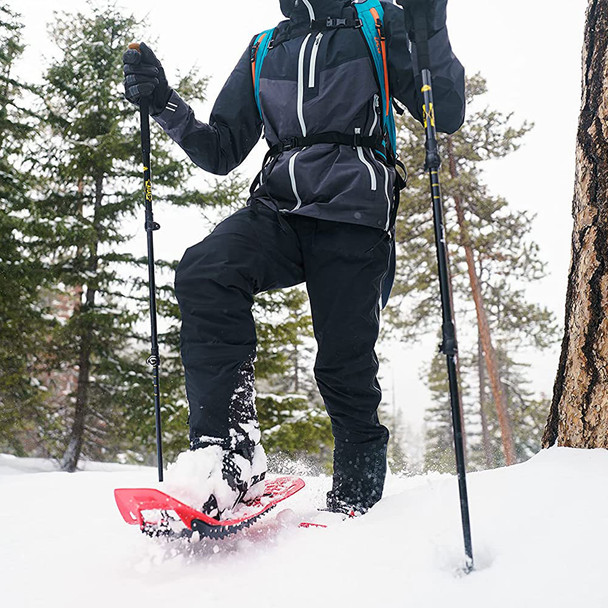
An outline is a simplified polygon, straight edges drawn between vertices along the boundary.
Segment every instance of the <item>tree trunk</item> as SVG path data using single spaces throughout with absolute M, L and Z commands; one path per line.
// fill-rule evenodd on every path
M 512 435 L 512 431 L 507 412 L 507 402 L 500 378 L 499 369 L 496 354 L 492 342 L 490 328 L 483 300 L 480 282 L 478 277 L 472 248 L 464 214 L 463 199 L 456 193 L 454 199 L 462 245 L 465 251 L 468 273 L 477 316 L 479 334 L 482 344 L 484 357 L 497 412 L 500 427 L 505 463 L 510 466 L 515 463 L 515 449 Z M 450 175 L 455 179 L 458 174 L 453 149 L 452 138 L 448 137 L 447 149 L 448 153 Z
M 493 457 L 489 431 L 487 417 L 485 409 L 485 393 L 486 385 L 485 362 L 483 352 L 483 347 L 478 333 L 478 358 L 479 396 L 479 407 L 482 431 L 482 442 L 486 468 L 488 469 L 492 468 L 493 462 Z
M 76 401 L 73 421 L 68 446 L 63 456 L 61 464 L 63 470 L 69 472 L 75 472 L 81 454 L 85 431 L 85 424 L 88 407 L 89 395 L 89 387 L 91 363 L 91 346 L 93 334 L 91 329 L 87 328 L 80 337 L 79 358 L 78 366 L 79 370 L 77 382 Z M 87 288 L 86 302 L 81 310 L 91 310 L 95 299 L 95 290 Z
M 72 472 L 76 470 L 82 451 L 86 427 L 86 419 L 89 407 L 89 393 L 92 347 L 94 332 L 93 324 L 88 319 L 84 324 L 80 337 L 79 349 L 78 374 L 74 415 L 69 441 L 61 462 L 61 466 L 64 471 Z M 77 314 L 90 313 L 94 310 L 97 291 L 94 278 L 87 286 L 85 300 Z M 98 231 L 100 220 L 100 212 L 103 195 L 103 177 L 98 177 L 95 183 L 95 202 L 93 224 Z M 91 261 L 90 265 L 91 275 L 94 276 L 98 269 L 99 260 L 98 255 L 98 239 L 91 247 Z
M 582 62 L 583 73 L 581 110 L 577 138 L 575 187 L 573 203 L 573 227 L 571 259 L 566 300 L 565 330 L 550 412 L 543 438 L 543 447 L 557 445 L 584 448 L 608 448 L 608 301 L 608 98 L 606 91 L 608 84 L 608 0 L 590 0 L 588 6 Z

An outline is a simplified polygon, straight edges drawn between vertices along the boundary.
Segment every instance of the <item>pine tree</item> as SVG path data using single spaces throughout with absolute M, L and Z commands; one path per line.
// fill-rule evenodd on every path
M 62 298 L 65 316 L 58 325 L 49 344 L 51 377 L 73 375 L 73 385 L 54 397 L 59 406 L 57 414 L 71 421 L 68 433 L 57 439 L 63 442 L 62 467 L 73 472 L 82 453 L 89 457 L 106 459 L 128 451 L 144 452 L 149 439 L 134 436 L 133 425 L 143 421 L 142 414 L 150 409 L 151 380 L 145 365 L 147 298 L 145 291 L 145 260 L 138 259 L 129 252 L 130 220 L 143 220 L 138 119 L 135 108 L 122 98 L 122 54 L 129 41 L 137 38 L 137 23 L 132 16 L 122 14 L 112 6 L 91 5 L 86 13 L 59 16 L 53 27 L 52 37 L 61 54 L 47 72 L 44 91 L 46 127 L 38 154 L 44 182 L 32 207 L 39 227 L 39 238 L 51 263 L 50 272 L 57 288 L 53 299 Z M 202 204 L 212 197 L 181 188 L 190 173 L 187 166 L 166 152 L 166 138 L 154 129 L 153 171 L 156 196 L 177 205 Z M 176 389 L 182 370 L 176 353 L 170 353 L 163 359 L 163 401 L 167 417 L 186 421 L 183 392 Z M 179 84 L 180 89 L 202 96 L 204 82 L 190 77 Z M 180 434 L 186 444 L 186 432 Z
M 427 384 L 430 391 L 432 404 L 425 413 L 425 436 L 424 469 L 453 474 L 456 470 L 454 454 L 453 428 L 452 423 L 450 397 L 448 390 L 448 381 L 445 357 L 438 352 L 431 361 L 427 377 Z M 471 433 L 471 425 L 469 389 L 466 375 L 460 374 L 460 387 L 464 418 L 466 423 L 466 427 Z M 469 454 L 475 450 L 475 443 L 467 442 Z M 461 369 L 467 368 L 461 358 L 460 365 Z
M 504 461 L 509 465 L 524 456 L 516 450 L 516 434 L 527 433 L 529 429 L 514 429 L 510 406 L 515 403 L 509 390 L 524 394 L 522 375 L 507 379 L 507 367 L 516 367 L 514 353 L 525 344 L 545 349 L 555 337 L 555 324 L 548 310 L 526 300 L 522 284 L 543 277 L 543 265 L 538 256 L 538 248 L 528 237 L 532 218 L 529 213 L 512 210 L 503 198 L 492 195 L 483 181 L 483 161 L 503 157 L 518 148 L 520 138 L 531 128 L 525 124 L 517 128 L 510 126 L 511 118 L 488 108 L 478 109 L 480 97 L 486 92 L 485 81 L 479 76 L 468 79 L 469 115 L 463 128 L 454 135 L 440 137 L 440 148 L 444 162 L 441 172 L 457 314 L 460 348 L 460 370 L 466 384 L 479 386 L 477 405 L 473 408 L 473 393 L 465 405 L 469 427 L 475 430 L 472 451 L 485 444 L 485 460 L 490 458 L 488 419 L 498 422 L 499 429 L 491 429 L 502 441 Z M 429 318 L 439 318 L 435 256 L 427 182 L 424 177 L 413 179 L 399 214 L 398 241 L 402 243 L 402 254 L 398 271 L 397 293 L 407 300 L 391 315 L 393 323 L 410 331 L 428 327 Z M 424 149 L 421 129 L 407 118 L 401 137 L 409 166 L 416 166 Z M 431 376 L 434 387 L 440 383 L 439 370 L 433 368 Z M 467 345 L 472 320 L 475 339 L 473 345 Z M 439 446 L 431 434 L 431 455 Z M 444 428 L 447 418 L 445 414 L 438 421 L 438 428 Z M 472 370 L 478 376 L 469 380 L 465 378 Z
M 417 470 L 417 463 L 410 458 L 410 453 L 415 446 L 410 444 L 411 435 L 408 436 L 408 430 L 399 412 L 394 406 L 385 403 L 381 403 L 380 408 L 380 418 L 383 424 L 388 428 L 390 433 L 389 440 L 387 447 L 387 461 L 391 471 L 397 474 L 410 474 Z
M 257 375 L 259 379 L 265 379 L 274 389 L 284 393 L 298 393 L 313 398 L 318 392 L 309 371 L 312 350 L 311 340 L 313 336 L 312 321 L 308 307 L 308 299 L 304 290 L 297 288 L 273 291 L 257 295 L 255 301 L 254 313 L 256 320 L 256 330 L 259 342 L 258 353 Z
M 18 79 L 17 63 L 23 50 L 21 39 L 22 26 L 18 15 L 4 5 L 0 5 L 0 447 L 23 455 L 38 448 L 36 433 L 44 418 L 43 391 L 34 377 L 38 354 L 44 342 L 45 328 L 44 310 L 39 300 L 40 291 L 46 280 L 46 272 L 42 262 L 30 247 L 33 225 L 29 212 L 29 191 L 32 185 L 31 165 L 27 161 L 27 144 L 33 133 L 37 119 L 25 107 L 25 95 L 35 95 L 34 89 Z

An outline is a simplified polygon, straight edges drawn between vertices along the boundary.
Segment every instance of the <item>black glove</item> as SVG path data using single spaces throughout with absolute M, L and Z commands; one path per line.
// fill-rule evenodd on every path
M 420 30 L 420 21 L 423 20 L 426 25 L 426 31 L 427 39 L 430 38 L 440 30 L 446 26 L 446 14 L 447 0 L 397 0 L 397 4 L 403 7 L 405 15 L 406 28 L 411 41 L 416 42 L 416 33 L 424 35 Z
M 158 114 L 164 110 L 172 92 L 168 84 L 163 67 L 150 48 L 143 42 L 139 44 L 139 49 L 130 47 L 123 55 L 123 68 L 125 76 L 124 82 L 126 99 L 139 106 L 141 99 L 147 97 L 149 101 L 149 114 L 154 115 Z

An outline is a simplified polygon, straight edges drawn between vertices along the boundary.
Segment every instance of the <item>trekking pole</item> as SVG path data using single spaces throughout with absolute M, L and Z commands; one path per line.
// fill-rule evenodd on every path
M 141 98 L 140 103 L 140 121 L 144 187 L 145 211 L 145 228 L 147 235 L 147 243 L 149 286 L 149 302 L 151 333 L 151 353 L 146 362 L 153 367 L 155 419 L 157 454 L 158 477 L 159 482 L 163 482 L 163 468 L 160 395 L 160 361 L 158 341 L 154 250 L 153 241 L 153 233 L 161 227 L 154 221 L 152 208 L 151 163 L 151 151 L 149 113 L 149 98 Z M 129 46 L 139 51 L 139 45 L 135 44 Z
M 466 470 L 462 424 L 462 413 L 456 359 L 458 352 L 451 295 L 451 280 L 448 261 L 443 209 L 439 176 L 441 161 L 438 150 L 428 40 L 427 11 L 431 0 L 396 0 L 406 10 L 406 5 L 414 19 L 415 37 L 418 64 L 422 79 L 423 111 L 426 140 L 425 170 L 429 173 L 434 222 L 434 230 L 438 264 L 441 302 L 442 306 L 442 343 L 439 350 L 446 356 L 448 374 L 457 474 L 459 487 L 461 514 L 466 558 L 465 573 L 471 572 L 474 567 L 466 476 Z
M 145 228 L 147 235 L 150 322 L 151 328 L 151 353 L 147 363 L 153 367 L 154 398 L 158 477 L 159 482 L 163 482 L 163 468 L 160 395 L 160 361 L 158 340 L 154 251 L 153 240 L 153 233 L 161 227 L 155 222 L 153 216 L 150 159 L 150 129 L 148 107 L 148 99 L 142 99 L 140 103 L 140 112 L 141 134 L 145 204 Z

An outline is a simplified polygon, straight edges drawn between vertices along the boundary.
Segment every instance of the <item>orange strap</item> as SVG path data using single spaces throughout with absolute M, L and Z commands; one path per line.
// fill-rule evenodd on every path
M 378 13 L 375 8 L 371 8 L 370 11 L 376 22 L 380 45 L 379 45 L 382 56 L 383 67 L 384 71 L 384 82 L 386 94 L 386 101 L 385 116 L 389 117 L 390 107 L 389 82 L 386 49 L 386 40 L 382 31 L 382 21 Z
M 268 34 L 264 31 L 259 37 L 255 44 L 254 49 L 252 60 L 252 77 L 254 89 L 255 91 L 256 83 L 256 62 L 258 50 L 261 43 Z

